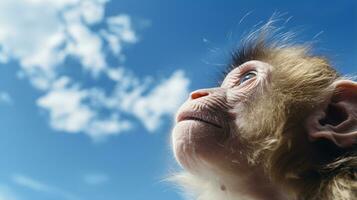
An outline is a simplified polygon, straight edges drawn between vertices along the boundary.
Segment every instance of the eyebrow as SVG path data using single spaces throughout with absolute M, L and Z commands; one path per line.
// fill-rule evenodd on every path
M 222 83 L 225 77 L 233 70 L 239 67 L 246 62 L 253 60 L 260 60 L 265 57 L 266 57 L 268 48 L 264 42 L 262 41 L 253 41 L 249 42 L 249 41 L 245 43 L 241 46 L 241 47 L 233 51 L 231 55 L 231 60 L 228 66 L 226 66 L 226 67 L 222 73 L 222 77 L 220 81 L 220 83 Z
M 240 48 L 232 52 L 232 59 L 230 65 L 233 69 L 238 67 L 245 63 L 246 62 L 253 60 L 258 60 L 264 58 L 266 54 L 267 48 L 266 44 L 263 42 L 248 42 L 244 44 L 240 47 Z

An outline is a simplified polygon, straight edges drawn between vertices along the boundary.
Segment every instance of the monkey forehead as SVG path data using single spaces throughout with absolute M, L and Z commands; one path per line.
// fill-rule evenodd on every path
M 237 79 L 245 73 L 253 70 L 257 72 L 257 77 L 264 77 L 267 79 L 269 79 L 271 71 L 272 71 L 272 66 L 269 64 L 265 62 L 257 60 L 252 60 L 246 62 L 230 71 L 225 78 L 222 83 L 222 85 L 226 85 L 230 82 L 235 80 L 233 79 Z

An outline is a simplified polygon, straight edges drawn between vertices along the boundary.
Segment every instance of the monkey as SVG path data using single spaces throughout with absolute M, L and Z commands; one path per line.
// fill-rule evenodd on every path
M 171 136 L 173 155 L 183 170 L 172 177 L 191 197 L 200 200 L 352 200 L 357 198 L 357 83 L 352 78 L 341 75 L 330 63 L 327 57 L 313 54 L 311 44 L 297 44 L 289 41 L 289 34 L 279 34 L 276 28 L 267 23 L 243 40 L 241 47 L 234 51 L 225 77 L 218 87 L 195 90 L 177 111 Z

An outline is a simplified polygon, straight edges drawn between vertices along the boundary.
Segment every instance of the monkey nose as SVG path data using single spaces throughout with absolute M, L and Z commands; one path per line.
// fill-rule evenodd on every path
M 200 98 L 206 96 L 210 95 L 209 94 L 207 91 L 197 90 L 193 92 L 190 94 L 190 96 L 192 100 Z

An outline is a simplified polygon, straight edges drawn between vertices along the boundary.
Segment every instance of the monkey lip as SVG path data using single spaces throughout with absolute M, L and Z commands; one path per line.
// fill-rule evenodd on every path
M 215 116 L 211 114 L 213 113 L 203 112 L 183 112 L 179 114 L 177 118 L 177 122 L 186 121 L 190 120 L 195 121 L 203 122 L 211 125 L 217 128 L 222 128 L 222 126 L 216 121 L 218 121 L 216 117 L 211 117 L 213 116 Z

